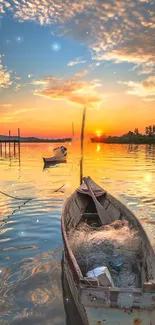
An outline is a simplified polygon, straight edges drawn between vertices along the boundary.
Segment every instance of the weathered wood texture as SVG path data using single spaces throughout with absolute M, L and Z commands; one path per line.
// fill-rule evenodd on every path
M 103 206 L 112 222 L 118 219 L 127 220 L 132 228 L 137 229 L 142 240 L 141 252 L 142 254 L 142 260 L 138 263 L 141 273 L 141 288 L 110 288 L 100 287 L 98 282 L 96 279 L 84 278 L 69 245 L 67 234 L 70 229 L 75 229 L 79 222 L 84 218 L 95 218 L 99 215 L 93 206 L 93 211 L 91 211 L 93 201 L 89 194 L 88 190 L 83 183 L 78 190 L 74 192 L 66 202 L 63 209 L 62 220 L 62 233 L 63 237 L 67 268 L 70 270 L 71 278 L 68 274 L 70 282 L 75 282 L 71 284 L 74 296 L 74 287 L 76 283 L 76 289 L 78 293 L 78 302 L 80 306 L 89 304 L 91 306 L 111 308 L 115 307 L 120 308 L 131 308 L 138 309 L 140 314 L 140 309 L 151 310 L 155 310 L 155 253 L 145 232 L 140 222 L 132 212 L 123 204 L 96 184 L 91 179 L 91 186 L 95 195 L 102 206 Z M 155 325 L 155 322 L 147 324 Z

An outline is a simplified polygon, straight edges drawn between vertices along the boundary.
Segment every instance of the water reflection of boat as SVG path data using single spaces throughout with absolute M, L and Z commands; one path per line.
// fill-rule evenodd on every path
M 154 251 L 146 234 L 140 222 L 132 212 L 118 200 L 104 190 L 89 178 L 85 179 L 87 186 L 83 183 L 69 198 L 65 204 L 62 215 L 62 232 L 64 244 L 64 270 L 69 287 L 84 324 L 89 325 L 103 324 L 107 325 L 111 324 L 116 325 L 136 325 L 140 324 L 147 325 L 155 325 L 155 256 Z M 134 267 L 137 273 L 136 277 L 139 281 L 128 287 L 118 287 L 115 283 L 112 287 L 100 283 L 98 277 L 88 277 L 88 273 L 84 273 L 76 258 L 70 245 L 69 236 L 70 230 L 74 233 L 78 225 L 83 222 L 91 227 L 91 224 L 97 224 L 97 227 L 103 227 L 104 221 L 100 217 L 99 206 L 96 202 L 100 203 L 101 209 L 103 213 L 102 217 L 105 216 L 106 224 L 109 217 L 110 222 L 119 221 L 128 222 L 129 228 L 138 231 L 141 244 Z M 125 278 L 128 278 L 127 273 Z M 83 262 L 90 262 L 83 260 Z M 95 198 L 98 198 L 97 202 Z M 91 231 L 93 232 L 93 226 Z
M 64 271 L 64 256 L 63 254 L 62 261 L 62 274 L 61 278 L 62 284 L 63 298 L 64 306 L 66 317 L 66 325 L 83 325 L 83 324 L 82 320 L 75 303 L 71 292 L 67 281 L 66 275 Z
M 54 164 L 65 163 L 67 162 L 67 158 L 65 157 L 61 159 L 59 159 L 56 157 L 45 158 L 43 157 L 44 164 L 52 164 L 50 165 Z

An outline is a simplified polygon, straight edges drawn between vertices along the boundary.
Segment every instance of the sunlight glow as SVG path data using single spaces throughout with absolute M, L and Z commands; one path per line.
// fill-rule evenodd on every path
M 96 130 L 96 135 L 99 139 L 101 137 L 102 133 L 102 131 L 100 130 Z
M 151 182 L 152 180 L 152 174 L 150 173 L 148 173 L 144 176 L 144 180 L 147 182 Z

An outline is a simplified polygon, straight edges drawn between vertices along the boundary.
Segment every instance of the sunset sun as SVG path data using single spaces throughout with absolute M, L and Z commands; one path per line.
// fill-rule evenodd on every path
M 102 131 L 100 130 L 96 130 L 96 135 L 99 139 L 101 137 L 102 133 Z

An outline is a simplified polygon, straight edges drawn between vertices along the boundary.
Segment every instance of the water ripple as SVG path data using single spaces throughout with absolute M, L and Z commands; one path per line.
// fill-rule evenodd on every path
M 62 243 L 60 222 L 62 207 L 65 199 L 79 184 L 79 163 L 80 155 L 79 146 L 75 144 L 69 147 L 69 156 L 68 163 L 46 169 L 43 169 L 42 156 L 51 155 L 51 144 L 21 144 L 21 158 L 19 163 L 18 157 L 0 157 L 1 179 L 0 190 L 17 197 L 32 197 L 32 200 L 23 205 L 24 201 L 14 200 L 0 194 L 0 252 L 1 256 L 0 263 L 0 325 L 73 325 L 82 325 L 76 312 L 66 284 L 62 288 L 61 277 L 61 265 Z M 155 234 L 155 148 L 150 146 L 134 146 L 122 145 L 90 144 L 85 146 L 84 169 L 84 174 L 89 175 L 98 183 L 128 206 L 140 219 L 153 242 Z M 53 192 L 63 185 L 63 192 Z M 74 317 L 69 321 L 71 310 Z M 66 312 L 68 305 L 70 312 Z

